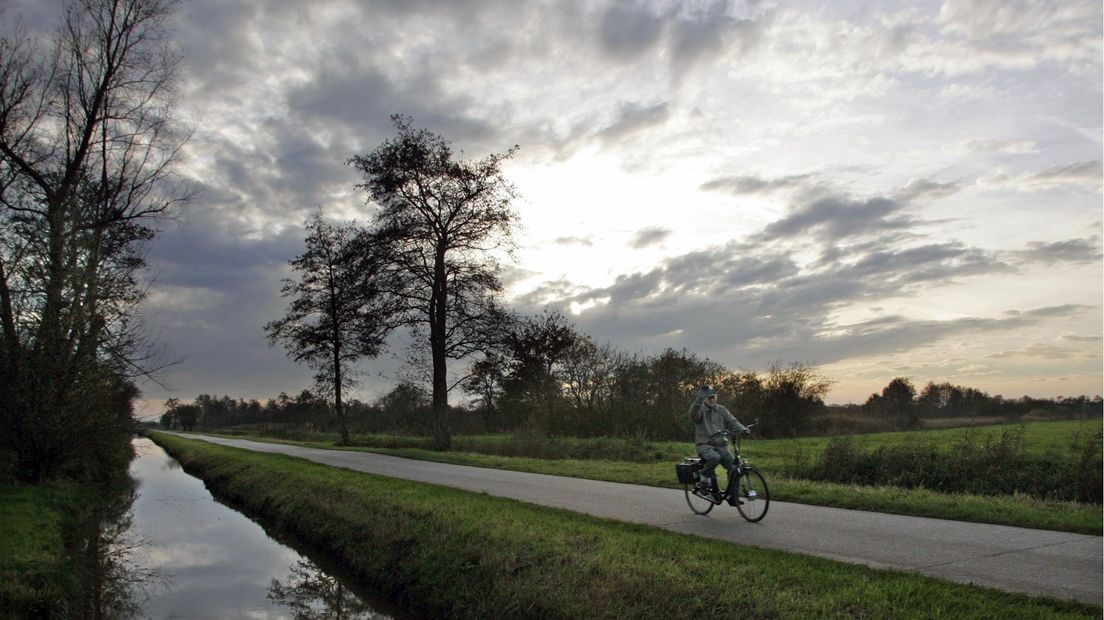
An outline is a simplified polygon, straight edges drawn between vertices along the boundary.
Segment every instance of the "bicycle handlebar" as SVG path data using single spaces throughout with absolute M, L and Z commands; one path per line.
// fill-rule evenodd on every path
M 725 429 L 714 433 L 713 437 L 722 436 L 727 440 L 731 440 L 735 437 L 729 429 Z M 745 426 L 745 432 L 740 434 L 750 434 L 750 429 L 758 425 L 761 422 L 757 419 L 752 423 Z

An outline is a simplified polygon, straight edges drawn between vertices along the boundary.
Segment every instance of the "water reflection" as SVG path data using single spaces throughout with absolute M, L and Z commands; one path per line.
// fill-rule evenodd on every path
M 131 510 L 130 533 L 146 541 L 141 550 L 144 563 L 160 569 L 160 587 L 150 588 L 140 612 L 143 618 L 382 618 L 336 579 L 292 549 L 272 539 L 260 525 L 213 499 L 200 480 L 188 474 L 154 442 L 144 438 L 134 440 L 138 455 L 129 468 L 138 488 Z
M 273 578 L 268 595 L 269 599 L 287 607 L 292 611 L 296 620 L 368 620 L 387 617 L 378 614 L 355 594 L 348 590 L 341 582 L 320 569 L 309 560 L 300 560 L 290 568 L 291 572 L 282 582 Z
M 78 598 L 61 615 L 84 618 L 133 618 L 141 615 L 143 605 L 150 591 L 165 584 L 160 570 L 148 564 L 142 552 L 144 542 L 132 529 L 132 515 L 130 511 L 137 496 L 133 480 L 128 479 L 115 485 L 103 502 L 80 508 L 76 520 L 78 525 L 70 542 L 70 548 L 76 561 L 73 567 L 80 573 L 77 577 L 81 585 Z

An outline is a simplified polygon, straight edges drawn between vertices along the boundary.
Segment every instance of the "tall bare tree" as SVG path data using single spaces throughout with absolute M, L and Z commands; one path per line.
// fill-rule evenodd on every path
M 291 299 L 286 315 L 265 325 L 271 343 L 282 342 L 293 359 L 298 362 L 305 362 L 316 371 L 315 383 L 320 393 L 333 396 L 343 444 L 350 443 L 347 417 L 343 402 L 343 390 L 354 385 L 354 363 L 364 357 L 373 357 L 378 354 L 391 327 L 387 318 L 393 314 L 391 298 L 381 294 L 377 276 L 380 269 L 373 263 L 377 253 L 360 251 L 361 247 L 352 243 L 356 231 L 352 225 L 336 226 L 327 223 L 319 213 L 307 221 L 307 250 L 289 263 L 300 277 L 285 280 L 282 295 Z
M 0 38 L 0 381 L 7 389 L 0 390 L 6 448 L 15 452 L 25 477 L 44 478 L 74 453 L 72 447 L 88 441 L 102 421 L 95 407 L 101 393 L 119 377 L 142 373 L 139 335 L 135 330 L 136 305 L 144 293 L 138 279 L 145 244 L 155 236 L 149 220 L 163 216 L 188 193 L 172 173 L 186 136 L 174 121 L 174 96 L 178 59 L 166 36 L 173 0 L 77 0 L 70 5 L 49 43 L 33 40 L 17 30 Z
M 448 362 L 487 350 L 501 334 L 501 325 L 508 315 L 495 300 L 502 287 L 499 277 L 500 266 L 492 251 L 510 245 L 517 217 L 511 205 L 517 193 L 502 173 L 502 162 L 514 154 L 516 148 L 475 161 L 458 159 L 445 139 L 425 129 L 414 129 L 410 117 L 391 117 L 399 133 L 367 155 L 356 155 L 348 162 L 363 173 L 364 183 L 357 186 L 366 190 L 369 200 L 380 207 L 369 234 L 391 270 L 391 291 L 401 305 L 397 313 L 401 323 L 412 327 L 429 349 L 436 448 L 449 449 L 450 443 L 448 392 L 455 386 L 448 381 Z

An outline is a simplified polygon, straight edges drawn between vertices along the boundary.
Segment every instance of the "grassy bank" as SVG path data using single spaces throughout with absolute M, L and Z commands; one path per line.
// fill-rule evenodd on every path
M 750 440 L 744 445 L 744 455 L 767 474 L 773 498 L 777 500 L 863 510 L 1101 535 L 1104 524 L 1100 505 L 1042 499 L 1021 495 L 982 495 L 963 493 L 938 493 L 928 489 L 906 489 L 893 486 L 864 486 L 814 481 L 783 475 L 796 461 L 814 459 L 828 446 L 830 438 L 806 438 L 790 440 Z M 673 462 L 694 451 L 688 443 L 598 439 L 556 439 L 570 453 L 596 456 L 641 454 L 650 456 L 634 460 L 603 460 L 596 458 L 551 458 L 540 437 L 494 436 L 456 437 L 457 451 L 441 453 L 420 446 L 421 438 L 386 436 L 358 436 L 354 438 L 367 447 L 352 447 L 404 457 L 450 463 L 675 488 Z M 1024 425 L 996 425 L 988 427 L 864 435 L 856 438 L 864 447 L 875 448 L 919 441 L 952 447 L 969 435 L 979 441 L 994 440 L 1007 433 L 1023 431 L 1025 452 L 1031 456 L 1060 458 L 1069 453 L 1073 441 L 1100 437 L 1103 428 L 1101 420 L 1028 423 Z M 543 448 L 546 458 L 503 456 L 515 452 L 506 446 L 512 442 L 531 443 L 533 455 L 540 455 Z M 278 440 L 284 442 L 333 449 L 336 438 L 318 434 L 309 441 Z
M 153 438 L 218 495 L 272 525 L 291 532 L 343 563 L 358 580 L 423 616 L 464 618 L 527 617 L 553 618 L 842 617 L 1067 618 L 1100 617 L 1100 607 L 1013 594 L 778 552 L 705 542 L 697 538 L 452 489 L 432 487 L 328 467 L 285 456 L 249 452 L 157 434 Z
M 0 608 L 5 617 L 46 617 L 73 594 L 77 584 L 66 569 L 67 559 L 65 532 L 72 527 L 71 518 L 72 511 L 85 497 L 82 491 L 73 487 L 17 485 L 0 485 Z

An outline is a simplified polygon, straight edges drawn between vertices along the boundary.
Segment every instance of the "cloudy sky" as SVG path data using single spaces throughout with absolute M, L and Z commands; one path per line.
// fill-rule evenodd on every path
M 356 171 L 343 163 L 395 134 L 388 117 L 397 112 L 442 135 L 472 159 L 520 145 L 506 172 L 520 192 L 519 250 L 507 273 L 511 303 L 523 312 L 560 309 L 596 340 L 638 354 L 684 347 L 734 368 L 764 370 L 772 361 L 811 363 L 836 382 L 829 402 L 861 402 L 895 376 L 965 385 L 1010 397 L 1102 393 L 1102 9 L 1099 0 L 593 2 L 586 0 L 188 0 L 179 7 L 175 36 L 185 59 L 181 112 L 196 128 L 184 171 L 203 189 L 150 250 L 152 284 L 146 326 L 175 364 L 162 374 L 169 387 L 143 386 L 150 402 L 208 393 L 260 399 L 307 388 L 310 374 L 266 343 L 261 325 L 281 315 L 280 278 L 288 276 L 287 261 L 303 250 L 301 221 L 320 206 L 333 219 L 369 219 Z M 365 362 L 365 399 L 386 389 L 394 360 Z M 60 1 L 11 1 L 30 23 L 45 22 Z

